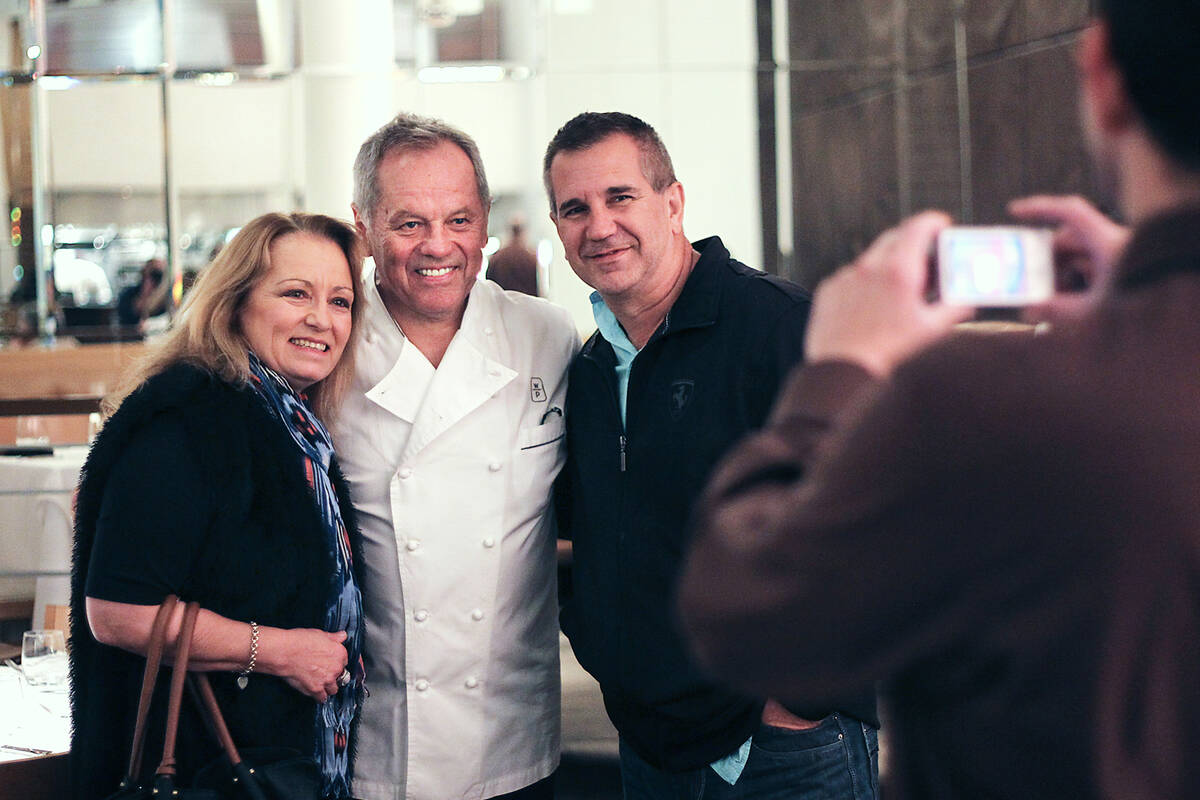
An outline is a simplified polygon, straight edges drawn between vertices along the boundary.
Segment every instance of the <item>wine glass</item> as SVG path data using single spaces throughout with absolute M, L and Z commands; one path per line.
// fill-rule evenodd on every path
M 16 424 L 15 441 L 18 446 L 33 446 L 48 445 L 50 441 L 49 430 L 43 417 L 36 415 L 25 415 L 16 417 Z
M 27 683 L 32 687 L 41 687 L 52 689 L 66 688 L 68 669 L 68 659 L 64 631 L 48 629 L 27 631 L 23 634 L 21 667 Z

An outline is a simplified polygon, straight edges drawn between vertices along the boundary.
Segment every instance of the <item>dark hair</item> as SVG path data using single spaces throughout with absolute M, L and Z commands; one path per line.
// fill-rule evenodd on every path
M 556 215 L 557 211 L 550 175 L 550 171 L 554 156 L 563 151 L 575 152 L 590 148 L 612 135 L 621 134 L 627 135 L 634 139 L 639 149 L 642 173 L 656 193 L 661 192 L 677 181 L 670 157 L 661 139 L 652 126 L 637 117 L 619 112 L 584 112 L 574 117 L 561 127 L 548 144 L 543 163 L 543 180 L 552 215 Z
M 1098 0 L 1098 15 L 1108 23 L 1112 55 L 1121 72 L 1130 98 L 1150 133 L 1167 154 L 1181 166 L 1190 170 L 1200 170 L 1200 116 L 1196 103 L 1196 88 L 1200 83 L 1200 2 L 1192 0 Z
M 486 212 L 491 206 L 489 187 L 479 150 L 473 139 L 464 132 L 439 120 L 407 113 L 400 113 L 363 142 L 354 162 L 353 171 L 354 182 L 353 199 L 359 214 L 364 220 L 370 220 L 379 198 L 378 171 L 382 161 L 392 150 L 430 150 L 445 141 L 457 146 L 468 156 L 473 168 L 478 195 L 482 207 Z

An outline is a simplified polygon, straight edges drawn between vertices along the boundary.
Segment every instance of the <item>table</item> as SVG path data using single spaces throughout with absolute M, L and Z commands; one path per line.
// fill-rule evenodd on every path
M 0 706 L 5 712 L 0 718 L 0 763 L 23 760 L 38 756 L 68 752 L 70 743 L 70 719 L 68 695 L 65 686 L 56 691 L 29 686 L 14 668 L 0 664 Z
M 69 576 L 72 541 L 72 499 L 88 450 L 86 446 L 57 447 L 53 455 L 39 456 L 0 456 L 0 562 L 0 597 L 35 597 L 33 625 L 40 628 L 47 603 L 66 604 L 69 600 Z
M 4 800 L 20 798 L 20 800 L 60 800 L 70 795 L 68 755 L 63 753 L 0 763 L 0 797 Z

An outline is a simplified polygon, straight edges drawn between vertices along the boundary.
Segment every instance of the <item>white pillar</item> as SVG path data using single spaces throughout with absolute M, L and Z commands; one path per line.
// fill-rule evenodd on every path
M 395 114 L 393 84 L 395 42 L 392 0 L 300 0 L 301 67 L 304 138 L 305 210 L 350 219 L 352 191 L 352 164 L 362 140 Z

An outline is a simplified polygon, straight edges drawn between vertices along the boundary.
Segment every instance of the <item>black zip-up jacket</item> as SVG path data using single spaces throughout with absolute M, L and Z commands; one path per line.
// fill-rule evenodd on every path
M 557 486 L 562 536 L 573 539 L 574 555 L 570 596 L 565 596 L 561 623 L 581 663 L 600 683 L 609 715 L 623 739 L 651 764 L 674 771 L 697 768 L 730 754 L 749 738 L 758 725 L 763 702 L 716 686 L 695 667 L 678 632 L 673 589 L 687 545 L 689 515 L 715 464 L 740 437 L 761 427 L 790 368 L 800 361 L 811 296 L 798 286 L 733 261 L 718 237 L 694 243 L 700 258 L 666 319 L 633 361 L 628 388 L 625 426 L 620 419 L 613 347 L 596 331 L 570 366 L 566 416 L 568 459 Z M 838 710 L 876 724 L 873 695 Z

